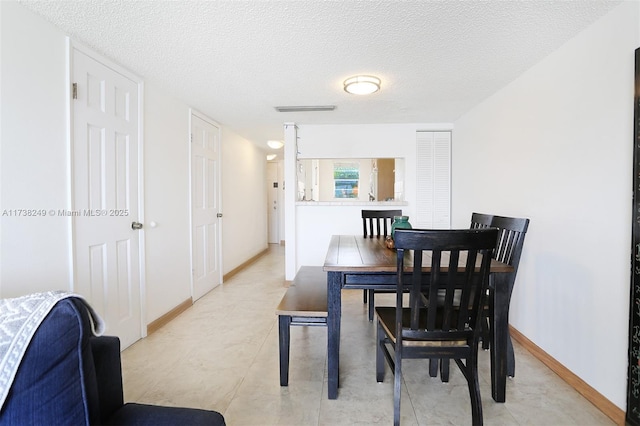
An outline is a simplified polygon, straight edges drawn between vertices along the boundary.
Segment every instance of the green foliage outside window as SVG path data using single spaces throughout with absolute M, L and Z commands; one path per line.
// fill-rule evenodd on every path
M 359 174 L 359 164 L 355 163 L 336 163 L 334 166 L 334 198 L 358 198 Z

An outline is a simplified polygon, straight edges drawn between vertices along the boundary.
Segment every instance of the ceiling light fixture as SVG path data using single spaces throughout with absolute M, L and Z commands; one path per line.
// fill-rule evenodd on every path
M 347 92 L 352 94 L 363 95 L 374 93 L 380 89 L 381 81 L 379 78 L 372 76 L 361 75 L 357 76 L 351 77 L 344 81 L 344 90 Z
M 266 142 L 268 146 L 273 149 L 279 149 L 283 147 L 284 145 L 285 144 L 281 141 L 275 140 L 270 140 Z
M 268 154 L 266 157 L 267 161 L 271 161 L 275 159 L 277 156 L 277 154 Z

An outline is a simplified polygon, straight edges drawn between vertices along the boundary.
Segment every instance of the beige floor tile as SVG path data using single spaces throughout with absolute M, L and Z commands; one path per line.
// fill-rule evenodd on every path
M 338 400 L 327 400 L 326 347 L 326 327 L 292 327 L 289 387 L 279 387 L 279 363 L 277 318 L 274 311 L 286 289 L 284 279 L 284 248 L 272 245 L 268 254 L 194 303 L 192 307 L 157 332 L 126 349 L 122 354 L 125 400 L 134 402 L 213 409 L 223 413 L 228 425 L 292 425 L 356 425 L 391 424 L 393 420 L 393 375 L 387 366 L 385 381 L 377 384 L 375 375 L 376 325 L 367 320 L 367 306 L 362 303 L 362 290 L 343 290 L 340 385 Z M 609 419 L 525 350 L 516 343 L 516 377 L 507 380 L 507 403 L 499 404 L 491 400 L 489 351 L 479 353 L 479 371 L 485 425 L 612 425 Z M 450 382 L 446 383 L 428 376 L 426 360 L 406 360 L 403 378 L 401 414 L 402 425 L 463 425 L 471 423 L 471 409 L 466 381 L 452 362 Z M 376 305 L 392 305 L 395 297 L 390 294 L 377 294 Z

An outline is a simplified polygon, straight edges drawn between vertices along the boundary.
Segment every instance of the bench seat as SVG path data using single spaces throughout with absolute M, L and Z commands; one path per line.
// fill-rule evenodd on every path
M 299 270 L 291 285 L 287 290 L 276 310 L 276 315 L 278 315 L 279 327 L 280 378 L 280 386 L 288 386 L 290 344 L 290 325 L 326 326 L 328 313 L 327 302 L 327 277 L 321 266 L 302 266 Z

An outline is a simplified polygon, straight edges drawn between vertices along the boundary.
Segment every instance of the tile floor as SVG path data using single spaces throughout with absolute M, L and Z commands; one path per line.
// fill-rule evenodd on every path
M 350 425 L 391 424 L 393 420 L 392 374 L 388 368 L 384 384 L 375 383 L 375 324 L 368 321 L 361 290 L 343 290 L 343 303 L 340 388 L 338 400 L 327 400 L 326 365 L 326 327 L 292 327 L 290 379 L 288 387 L 279 387 L 277 318 L 274 311 L 284 292 L 284 248 L 273 244 L 268 254 L 197 301 L 193 306 L 160 330 L 126 349 L 122 354 L 125 401 L 212 409 L 223 413 L 228 425 Z M 507 381 L 507 403 L 499 404 L 491 400 L 488 351 L 481 351 L 479 360 L 481 388 L 485 425 L 609 425 L 614 423 L 516 343 L 516 377 Z M 430 378 L 420 360 L 410 360 L 402 363 L 407 369 L 403 376 L 402 425 L 471 425 L 470 403 L 465 379 L 452 364 L 450 383 L 443 383 L 437 378 Z M 375 302 L 384 303 L 387 295 L 378 295 Z

